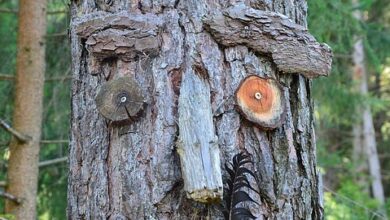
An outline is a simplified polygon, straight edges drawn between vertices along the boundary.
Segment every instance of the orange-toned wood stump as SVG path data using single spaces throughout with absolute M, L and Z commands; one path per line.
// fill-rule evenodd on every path
M 285 100 L 281 85 L 277 81 L 273 79 L 267 78 L 263 78 L 255 75 L 251 75 L 244 79 L 239 86 L 237 90 L 235 95 L 237 104 L 240 111 L 246 119 L 266 129 L 273 129 L 279 126 L 284 119 L 285 107 Z

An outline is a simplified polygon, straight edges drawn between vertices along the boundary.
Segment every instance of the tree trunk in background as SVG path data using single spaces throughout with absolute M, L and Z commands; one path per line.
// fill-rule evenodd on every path
M 362 124 L 360 120 L 358 120 L 353 126 L 353 153 L 352 158 L 354 163 L 356 167 L 356 178 L 357 182 L 362 189 L 367 193 L 369 193 L 369 185 L 367 184 L 369 181 L 367 175 L 364 174 L 368 173 L 368 166 L 366 154 L 365 150 L 363 137 Z
M 322 188 L 316 167 L 316 152 L 310 87 L 311 81 L 301 75 L 284 74 L 277 71 L 270 57 L 255 53 L 243 45 L 227 47 L 219 45 L 203 27 L 202 17 L 239 3 L 239 1 L 173 0 L 157 1 L 143 0 L 101 1 L 79 0 L 71 3 L 72 21 L 82 17 L 92 19 L 105 13 L 123 11 L 141 15 L 146 13 L 157 16 L 166 24 L 162 26 L 161 51 L 157 57 L 141 56 L 122 62 L 107 59 L 99 71 L 104 74 L 94 76 L 88 66 L 92 64 L 84 45 L 95 42 L 81 40 L 77 34 L 77 26 L 71 25 L 73 68 L 71 136 L 69 161 L 70 165 L 68 192 L 68 219 L 219 219 L 223 217 L 217 205 L 200 203 L 187 199 L 183 187 L 179 157 L 176 151 L 176 141 L 179 134 L 178 122 L 178 102 L 181 86 L 188 77 L 197 77 L 205 86 L 205 91 L 208 95 L 220 151 L 221 164 L 231 160 L 236 153 L 244 150 L 253 157 L 254 169 L 260 180 L 261 199 L 255 197 L 261 206 L 252 212 L 261 219 L 323 219 Z M 281 127 L 271 131 L 261 130 L 243 118 L 235 109 L 234 93 L 241 80 L 251 74 L 274 77 L 285 86 L 284 93 L 286 100 L 286 118 Z M 95 104 L 95 97 L 107 78 L 112 79 L 113 75 L 132 76 L 141 85 L 141 91 L 147 94 L 148 103 L 142 115 L 123 130 L 100 115 Z M 255 9 L 273 11 L 286 15 L 298 24 L 306 26 L 307 5 L 304 0 L 282 0 L 260 1 L 245 1 Z M 195 97 L 200 92 L 193 91 Z M 91 26 L 97 24 L 91 21 Z
M 354 129 L 354 133 L 356 139 L 356 134 L 358 134 L 358 139 L 363 140 L 358 146 L 354 146 L 355 155 L 359 155 L 366 154 L 363 156 L 357 156 L 361 159 L 360 163 L 364 164 L 368 162 L 371 186 L 373 197 L 383 206 L 385 202 L 384 192 L 382 183 L 380 163 L 377 151 L 375 132 L 371 110 L 369 105 L 365 103 L 362 110 L 358 111 L 357 115 L 362 118 L 360 119 Z M 356 42 L 354 46 L 353 58 L 354 68 L 354 78 L 359 87 L 358 90 L 363 96 L 368 96 L 368 74 L 365 65 L 365 55 L 363 41 L 362 37 L 356 37 Z M 361 11 L 355 9 L 354 15 L 357 20 L 363 21 L 363 16 Z M 359 5 L 358 0 L 354 0 L 354 5 Z M 385 211 L 382 210 L 382 214 L 386 215 Z M 357 129 L 361 131 L 355 131 Z
M 19 205 L 11 201 L 6 201 L 6 212 L 16 215 L 16 219 L 36 219 L 37 186 L 38 182 L 39 145 L 41 134 L 41 130 L 43 93 L 45 66 L 45 41 L 44 37 L 46 33 L 46 0 L 19 0 L 19 16 L 18 47 L 15 94 L 15 103 L 13 121 L 13 127 L 20 132 L 32 137 L 32 140 L 26 143 L 21 143 L 17 139 L 13 138 L 10 145 L 10 156 L 8 164 L 8 177 L 7 192 L 21 199 L 22 203 Z

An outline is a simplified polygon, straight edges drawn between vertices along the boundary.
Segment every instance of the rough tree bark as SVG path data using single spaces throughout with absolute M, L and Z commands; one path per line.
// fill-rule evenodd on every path
M 307 3 L 303 0 L 240 1 L 176 0 L 153 1 L 149 0 L 105 1 L 79 0 L 71 3 L 72 16 L 71 31 L 73 66 L 71 138 L 69 159 L 70 167 L 68 193 L 68 219 L 221 219 L 222 214 L 217 205 L 200 203 L 187 198 L 182 173 L 179 154 L 183 159 L 183 146 L 200 146 L 204 164 L 207 156 L 218 152 L 219 164 L 222 174 L 227 175 L 222 165 L 231 160 L 234 154 L 243 151 L 251 155 L 254 162 L 253 168 L 259 177 L 261 196 L 252 195 L 261 205 L 252 212 L 260 219 L 319 219 L 323 218 L 322 188 L 316 166 L 316 152 L 311 95 L 311 77 L 329 74 L 331 53 L 327 46 L 318 44 L 306 31 Z M 237 110 L 234 95 L 241 81 L 250 75 L 275 78 L 282 86 L 286 105 L 285 119 L 279 128 L 267 131 L 246 120 Z M 142 113 L 127 123 L 109 121 L 99 114 L 95 99 L 101 87 L 109 80 L 120 80 L 123 76 L 130 77 L 137 82 L 146 98 Z M 211 158 L 208 168 L 216 170 L 216 158 Z
M 17 138 L 13 138 L 10 145 L 10 156 L 8 166 L 8 177 L 7 192 L 19 198 L 22 202 L 20 205 L 12 201 L 6 201 L 6 212 L 14 214 L 17 219 L 36 219 L 36 206 L 38 175 L 39 151 L 40 145 L 42 113 L 43 105 L 43 91 L 45 67 L 45 42 L 44 37 L 46 33 L 46 0 L 19 0 L 19 7 L 18 49 L 15 92 L 15 102 L 13 120 L 13 128 L 22 133 L 33 138 L 31 141 L 21 143 Z

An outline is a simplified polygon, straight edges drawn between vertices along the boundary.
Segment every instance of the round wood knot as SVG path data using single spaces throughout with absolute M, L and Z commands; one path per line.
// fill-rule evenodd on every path
M 240 111 L 246 119 L 257 124 L 266 129 L 273 129 L 279 126 L 284 119 L 285 107 L 285 102 L 284 95 L 282 91 L 281 86 L 278 82 L 273 79 L 267 78 L 263 78 L 255 75 L 251 75 L 243 80 L 239 86 L 235 94 L 238 107 Z
M 109 81 L 102 86 L 96 97 L 96 104 L 99 111 L 104 117 L 112 121 L 122 121 L 136 116 L 143 109 L 145 102 L 145 98 L 139 86 L 135 80 L 129 77 L 122 77 L 117 79 Z

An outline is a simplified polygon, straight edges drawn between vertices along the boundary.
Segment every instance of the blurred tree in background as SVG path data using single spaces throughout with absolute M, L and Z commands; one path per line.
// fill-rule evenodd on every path
M 353 6 L 352 0 L 308 0 L 308 22 L 310 32 L 315 35 L 318 41 L 328 43 L 334 51 L 333 70 L 331 76 L 314 80 L 313 85 L 317 120 L 318 162 L 323 174 L 325 197 L 325 213 L 327 219 L 365 219 L 380 218 L 378 210 L 379 204 L 372 196 L 369 175 L 365 160 L 357 161 L 353 159 L 353 128 L 362 119 L 356 115 L 356 109 L 366 104 L 370 106 L 374 117 L 375 134 L 382 171 L 382 180 L 387 200 L 387 215 L 390 215 L 390 133 L 390 1 L 382 0 L 360 0 L 359 6 Z M 48 0 L 48 26 L 46 40 L 46 78 L 44 96 L 43 130 L 40 157 L 40 161 L 45 161 L 40 167 L 38 197 L 38 210 L 40 219 L 65 219 L 67 179 L 67 166 L 63 161 L 67 154 L 70 106 L 70 51 L 67 30 L 69 23 L 68 0 Z M 14 88 L 13 79 L 16 63 L 17 10 L 18 0 L 0 0 L 0 71 L 0 118 L 12 123 Z M 352 75 L 354 36 L 362 36 L 366 55 L 365 65 L 369 76 L 368 81 L 369 95 L 362 95 L 354 89 L 357 83 L 353 79 Z M 11 135 L 0 129 L 0 181 L 6 181 L 8 148 Z M 359 21 L 352 14 L 359 9 L 363 15 L 363 20 Z M 4 206 L 4 200 L 0 199 L 0 211 Z
M 38 197 L 38 210 L 40 219 L 65 219 L 66 209 L 67 169 L 66 162 L 69 129 L 70 99 L 70 53 L 67 27 L 69 23 L 68 6 L 68 1 L 64 0 L 49 0 L 47 11 L 48 27 L 46 37 L 46 66 L 44 96 L 44 106 L 41 149 L 40 156 L 40 167 Z M 18 0 L 0 0 L 0 54 L 0 64 L 0 107 L 0 117 L 11 124 L 12 118 L 14 91 L 14 81 L 13 77 L 15 73 L 16 59 L 16 42 L 18 14 L 17 15 L 18 4 Z M 12 136 L 2 130 L 0 132 L 0 152 L 2 156 L 1 162 L 0 175 L 1 180 L 6 180 L 7 166 L 6 166 L 9 155 L 8 146 Z M 3 209 L 5 201 L 1 200 L 1 211 Z
M 367 162 L 367 155 L 354 160 L 354 144 L 365 144 L 359 136 L 361 142 L 354 142 L 353 130 L 362 123 L 362 119 L 357 110 L 367 105 L 371 108 L 374 118 L 375 136 L 382 169 L 382 183 L 384 187 L 386 198 L 389 198 L 389 185 L 390 181 L 389 164 L 386 159 L 389 155 L 389 105 L 389 81 L 390 47 L 389 16 L 390 2 L 378 0 L 360 0 L 358 5 L 354 5 L 351 0 L 335 1 L 312 0 L 308 1 L 309 15 L 308 21 L 310 30 L 319 40 L 330 44 L 334 52 L 334 59 L 332 75 L 326 79 L 321 79 L 314 81 L 313 89 L 315 98 L 317 121 L 316 132 L 318 139 L 318 154 L 319 166 L 323 168 L 326 215 L 328 219 L 371 219 L 378 216 L 379 201 L 372 199 L 371 185 Z M 363 41 L 365 57 L 364 64 L 367 68 L 368 94 L 363 94 L 355 88 L 359 86 L 359 82 L 353 78 L 353 61 L 354 45 L 357 41 L 356 36 L 360 36 Z M 358 10 L 362 15 L 362 20 L 357 20 L 354 15 Z

